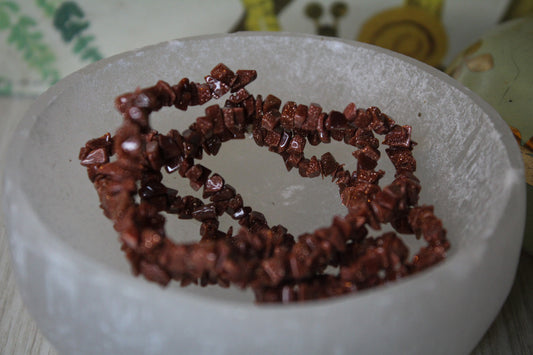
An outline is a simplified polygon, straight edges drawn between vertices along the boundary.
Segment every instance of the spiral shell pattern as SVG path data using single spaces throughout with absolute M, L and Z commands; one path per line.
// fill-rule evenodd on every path
M 357 40 L 372 44 L 404 54 L 424 62 L 433 66 L 439 66 L 447 50 L 447 36 L 441 21 L 438 17 L 421 8 L 413 6 L 404 6 L 383 11 L 368 20 L 362 27 Z

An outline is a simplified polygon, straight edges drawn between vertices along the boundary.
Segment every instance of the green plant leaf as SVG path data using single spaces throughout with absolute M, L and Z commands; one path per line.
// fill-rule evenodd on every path
M 10 19 L 8 13 L 4 11 L 0 8 L 0 30 L 2 30 L 6 29 L 10 27 Z
M 16 24 L 12 26 L 8 38 L 8 42 L 16 47 L 29 68 L 36 69 L 39 73 L 42 80 L 50 83 L 54 83 L 59 79 L 60 75 L 55 66 L 56 57 L 45 41 L 43 33 L 36 28 L 37 22 L 29 16 L 25 15 L 21 15 Z
M 33 26 L 37 24 L 35 20 L 32 18 L 28 16 L 24 15 L 22 15 L 19 20 L 18 24 L 22 27 L 29 27 Z
M 20 28 L 21 27 L 17 25 L 13 26 L 10 34 L 8 38 L 8 43 L 14 44 L 17 48 L 19 50 L 23 50 L 26 45 L 27 42 L 24 31 Z
M 4 96 L 12 95 L 13 91 L 13 86 L 12 81 L 8 78 L 4 77 L 0 77 L 0 95 L 6 95 Z
M 96 48 L 92 47 L 90 47 L 81 54 L 81 58 L 84 60 L 97 61 L 103 58 L 102 56 Z
M 53 24 L 56 29 L 60 31 L 62 37 L 65 42 L 70 42 L 75 37 L 89 27 L 89 22 L 85 19 L 83 10 L 74 2 L 68 1 L 62 4 L 57 9 L 54 15 Z
M 18 12 L 20 8 L 19 9 L 19 5 L 15 2 L 11 1 L 0 1 L 0 8 L 6 8 L 12 11 L 13 12 Z
M 83 35 L 79 37 L 78 38 L 74 45 L 73 49 L 74 53 L 79 53 L 88 46 L 90 42 L 91 42 L 96 38 L 92 35 Z
M 36 0 L 36 2 L 37 6 L 41 8 L 44 12 L 46 16 L 50 17 L 54 17 L 53 16 L 58 6 L 58 1 L 53 1 L 49 2 L 46 0 Z

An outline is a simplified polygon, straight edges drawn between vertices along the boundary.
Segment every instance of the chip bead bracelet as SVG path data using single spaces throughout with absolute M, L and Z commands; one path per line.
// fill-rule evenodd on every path
M 416 144 L 411 138 L 411 127 L 398 125 L 376 107 L 362 109 L 351 103 L 342 111 L 323 112 L 320 105 L 313 103 L 308 106 L 289 101 L 282 106 L 281 100 L 273 95 L 254 97 L 244 88 L 258 76 L 254 70 L 233 71 L 219 63 L 205 78 L 205 83 L 195 83 L 184 77 L 174 86 L 164 82 L 117 97 L 114 104 L 123 117 L 123 123 L 114 136 L 109 133 L 88 141 L 80 151 L 79 157 L 96 189 L 104 215 L 112 221 L 134 273 L 164 285 L 175 279 L 184 286 L 189 284 L 252 287 L 257 302 L 290 302 L 331 297 L 382 284 L 420 271 L 444 259 L 450 246 L 441 221 L 435 216 L 432 206 L 418 206 L 420 182 L 414 174 L 416 163 L 411 151 Z M 348 208 L 345 217 L 335 216 L 330 225 L 294 238 L 283 225 L 269 226 L 264 215 L 245 205 L 242 196 L 218 174 L 197 162 L 205 154 L 216 155 L 224 141 L 243 138 L 250 131 L 256 144 L 282 156 L 287 170 L 296 169 L 302 177 L 330 177 L 338 186 L 342 203 Z M 172 130 L 166 135 L 152 130 L 149 120 L 151 113 L 167 106 L 185 110 L 190 106 L 201 105 L 230 93 L 223 107 L 213 104 L 183 132 Z M 358 148 L 352 154 L 357 160 L 357 170 L 351 173 L 329 153 L 308 158 L 304 154 L 306 144 L 329 143 L 333 139 Z M 176 243 L 166 236 L 164 214 L 200 221 L 201 240 L 196 243 Z M 368 237 L 368 226 L 378 231 L 384 223 L 390 223 L 397 232 L 425 238 L 426 244 L 409 261 L 409 250 L 395 232 L 388 232 L 378 237 Z M 202 190 L 202 199 L 190 195 L 182 196 L 162 183 L 162 168 L 188 179 L 192 190 Z M 375 134 L 384 135 L 385 150 L 396 171 L 394 182 L 382 188 L 378 185 L 385 172 L 376 169 L 381 154 Z M 226 213 L 240 225 L 239 231 L 220 231 L 218 218 Z M 328 265 L 337 268 L 336 276 L 327 272 Z

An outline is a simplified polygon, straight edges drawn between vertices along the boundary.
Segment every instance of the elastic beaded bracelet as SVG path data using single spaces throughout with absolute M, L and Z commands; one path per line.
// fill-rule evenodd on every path
M 288 302 L 330 297 L 382 284 L 420 271 L 442 260 L 450 246 L 441 221 L 434 215 L 432 206 L 418 206 L 420 182 L 414 174 L 417 164 L 411 152 L 416 143 L 411 140 L 411 127 L 398 125 L 376 107 L 362 109 L 351 103 L 342 111 L 323 112 L 320 105 L 313 103 L 308 106 L 289 101 L 282 106 L 281 100 L 273 95 L 253 97 L 244 87 L 258 76 L 254 70 L 232 71 L 223 64 L 218 64 L 205 79 L 205 83 L 196 83 L 184 78 L 174 87 L 165 82 L 116 97 L 115 104 L 123 116 L 123 123 L 114 136 L 109 133 L 89 141 L 80 151 L 79 157 L 96 189 L 105 216 L 112 220 L 134 272 L 163 285 L 175 279 L 184 286 L 190 283 L 215 284 L 226 287 L 232 284 L 253 289 L 257 302 Z M 216 156 L 223 142 L 243 138 L 250 132 L 256 143 L 281 156 L 288 171 L 296 167 L 302 177 L 330 177 L 338 186 L 342 203 L 347 207 L 346 217 L 333 217 L 332 224 L 295 238 L 282 226 L 269 226 L 264 215 L 245 205 L 242 196 L 218 174 L 195 162 L 207 154 Z M 188 106 L 205 104 L 212 98 L 217 99 L 231 92 L 224 106 L 212 105 L 183 132 L 172 130 L 166 135 L 152 130 L 149 115 L 167 105 L 186 111 Z M 199 243 L 176 244 L 167 237 L 162 212 L 201 222 Z M 312 145 L 329 143 L 332 139 L 357 148 L 352 154 L 357 160 L 357 171 L 349 172 L 329 153 L 308 158 L 304 154 L 306 142 Z M 377 238 L 369 237 L 367 226 L 376 229 L 388 222 L 398 233 L 422 235 L 427 244 L 409 261 L 407 248 L 396 232 L 388 232 Z M 179 192 L 162 184 L 162 168 L 188 179 L 193 190 L 202 190 L 202 199 L 190 195 L 178 196 Z M 384 135 L 385 150 L 396 171 L 394 182 L 382 189 L 378 184 L 385 172 L 376 169 L 380 157 L 379 142 L 374 134 Z M 240 224 L 239 231 L 220 231 L 218 218 L 226 213 Z M 337 267 L 337 274 L 332 275 L 325 269 L 329 266 Z

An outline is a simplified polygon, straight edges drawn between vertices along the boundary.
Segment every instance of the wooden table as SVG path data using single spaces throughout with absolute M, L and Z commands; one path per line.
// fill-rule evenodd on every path
M 511 290 L 509 296 L 495 321 L 472 353 L 476 355 L 525 354 L 533 354 L 533 256 L 522 253 L 519 263 L 515 281 Z M 58 354 L 55 350 L 39 331 L 24 306 L 17 289 L 12 269 L 5 227 L 0 213 L 0 354 L 43 355 L 53 355 Z M 17 121 L 23 114 L 32 100 L 26 99 L 0 98 L 0 111 L 2 115 L 0 119 L 0 170 L 2 166 L 2 159 L 7 143 L 6 137 L 10 136 L 13 131 Z

